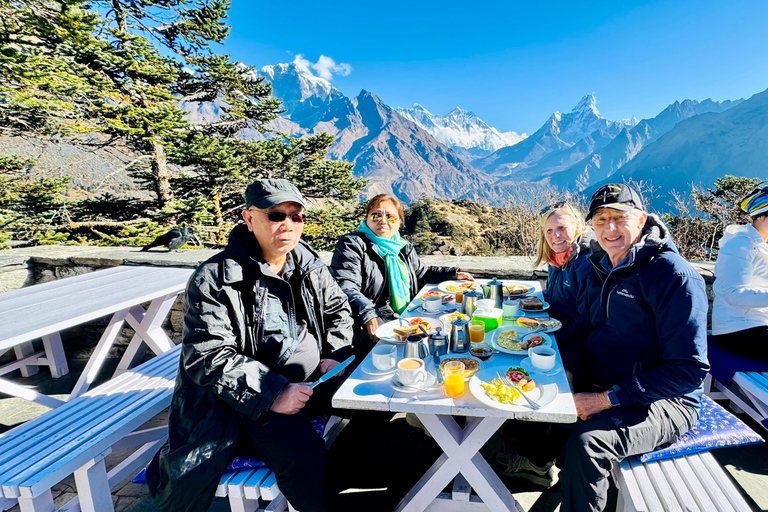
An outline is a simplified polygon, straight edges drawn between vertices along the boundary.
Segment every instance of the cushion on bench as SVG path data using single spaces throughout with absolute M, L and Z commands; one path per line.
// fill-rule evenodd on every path
M 748 426 L 738 418 L 716 403 L 709 397 L 705 395 L 702 398 L 699 424 L 680 436 L 677 441 L 663 448 L 642 455 L 640 459 L 643 463 L 651 461 L 681 456 L 709 450 L 717 448 L 761 443 L 765 441 Z
M 708 336 L 708 358 L 711 366 L 710 373 L 717 381 L 726 386 L 731 384 L 734 374 L 740 371 L 759 371 L 763 372 L 768 371 L 768 361 L 761 359 L 753 358 L 727 350 L 714 341 L 713 336 Z
M 257 469 L 266 468 L 266 464 L 254 458 L 248 457 L 235 456 L 225 471 L 235 471 Z M 325 416 L 319 416 L 310 419 L 314 430 L 319 436 L 323 436 L 329 417 Z M 146 484 L 146 466 L 130 482 L 138 484 Z

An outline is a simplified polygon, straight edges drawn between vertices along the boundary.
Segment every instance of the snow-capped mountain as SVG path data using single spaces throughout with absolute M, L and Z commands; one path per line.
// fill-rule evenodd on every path
M 593 94 L 588 94 L 568 113 L 554 112 L 539 130 L 518 144 L 500 149 L 487 157 L 472 163 L 477 167 L 495 176 L 505 177 L 531 166 L 536 162 L 553 153 L 567 150 L 583 139 L 599 132 L 597 139 L 614 138 L 629 123 L 637 122 L 633 117 L 627 121 L 611 121 L 604 118 L 596 107 L 597 101 Z M 574 155 L 570 155 L 564 160 L 573 163 Z
M 402 116 L 412 121 L 427 131 L 440 142 L 453 149 L 469 162 L 475 159 L 484 157 L 499 149 L 516 144 L 525 138 L 526 134 L 521 135 L 513 131 L 509 132 L 500 132 L 495 128 L 489 125 L 472 112 L 457 107 L 444 116 L 437 115 L 430 112 L 420 104 L 415 104 L 410 108 L 397 107 L 396 111 Z

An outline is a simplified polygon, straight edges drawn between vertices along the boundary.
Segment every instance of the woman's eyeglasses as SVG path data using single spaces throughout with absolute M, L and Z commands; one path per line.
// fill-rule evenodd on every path
M 283 212 L 277 211 L 264 212 L 257 210 L 252 210 L 266 215 L 268 220 L 271 222 L 277 223 L 285 221 L 289 216 L 293 223 L 300 224 L 304 222 L 304 215 L 301 213 L 287 214 Z
M 369 213 L 369 219 L 373 222 L 378 222 L 382 220 L 382 219 L 386 217 L 386 221 L 390 224 L 395 224 L 399 220 L 399 216 L 388 213 L 382 214 L 377 212 Z

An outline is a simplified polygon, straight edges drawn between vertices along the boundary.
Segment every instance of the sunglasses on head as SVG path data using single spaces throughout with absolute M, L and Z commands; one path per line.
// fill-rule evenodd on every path
M 276 223 L 282 222 L 286 220 L 286 218 L 290 218 L 293 223 L 299 224 L 304 222 L 304 217 L 303 213 L 286 214 L 286 213 L 278 211 L 263 212 L 258 210 L 252 210 L 266 215 L 269 221 Z
M 383 214 L 376 212 L 369 214 L 370 220 L 374 222 L 378 222 L 386 216 L 386 221 L 390 224 L 394 224 L 399 220 L 399 216 L 388 213 Z
M 560 201 L 542 209 L 540 213 L 543 214 L 549 213 L 548 212 L 556 209 L 561 208 L 567 204 L 567 201 Z

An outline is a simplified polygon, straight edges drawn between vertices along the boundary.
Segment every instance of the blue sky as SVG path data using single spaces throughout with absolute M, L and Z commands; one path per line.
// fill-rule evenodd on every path
M 255 67 L 291 61 L 299 54 L 314 64 L 323 55 L 351 67 L 349 74 L 335 73 L 331 82 L 347 96 L 355 96 L 363 89 L 373 92 L 390 106 L 408 106 L 418 102 L 434 113 L 445 114 L 457 105 L 472 111 L 498 129 L 532 133 L 556 110 L 569 111 L 586 93 L 595 93 L 601 113 L 610 119 L 653 117 L 674 100 L 711 98 L 717 101 L 747 97 L 768 88 L 768 3 L 764 0 L 730 2 L 702 0 L 655 1 L 535 2 L 430 1 L 346 2 L 232 0 L 231 20 L 232 31 L 224 50 L 235 58 Z

